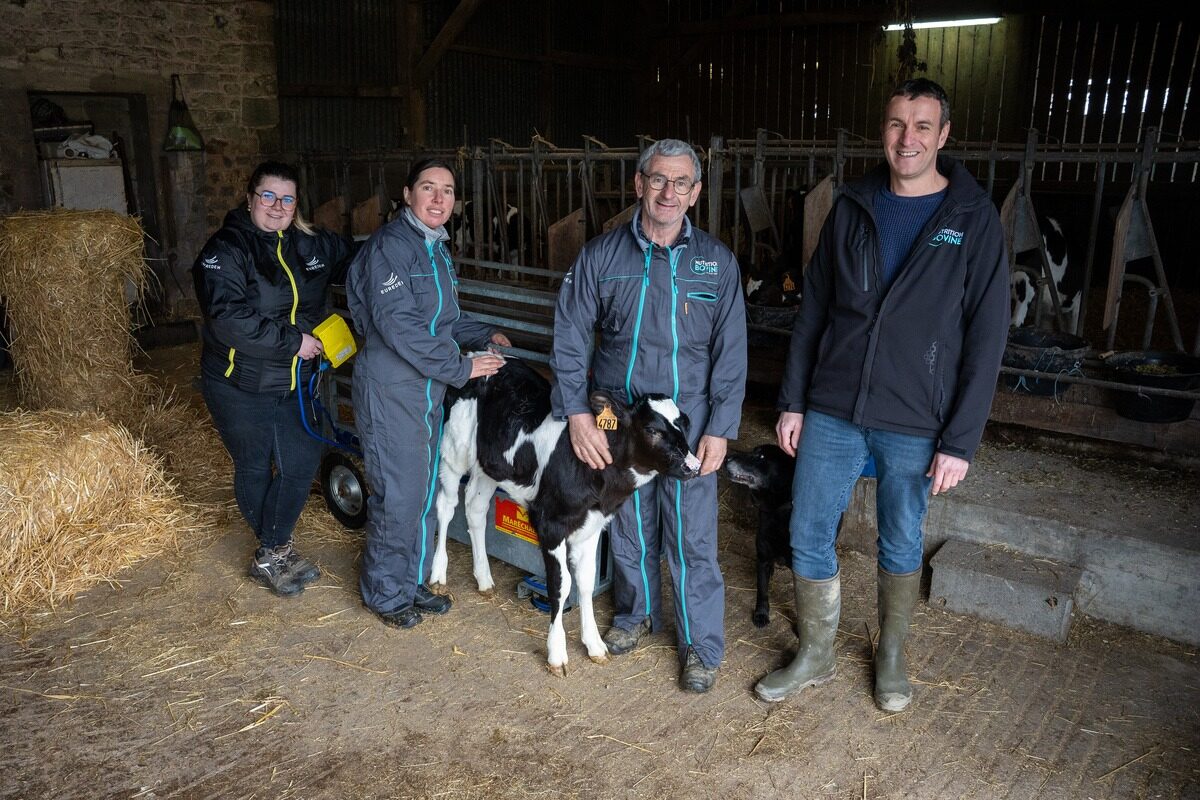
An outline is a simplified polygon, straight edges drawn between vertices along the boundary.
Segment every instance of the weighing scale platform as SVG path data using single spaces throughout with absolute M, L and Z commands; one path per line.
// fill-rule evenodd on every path
M 519 597 L 526 597 L 531 593 L 546 599 L 544 560 L 534 531 L 523 508 L 504 493 L 498 491 L 490 504 L 485 540 L 489 558 L 496 558 L 528 573 L 530 577 L 520 582 L 516 589 Z M 607 527 L 597 538 L 597 573 L 593 596 L 601 594 L 611 586 L 613 570 Z M 465 518 L 465 509 L 460 490 L 460 500 L 448 530 L 449 538 L 471 546 Z M 567 608 L 575 607 L 577 600 L 577 586 L 572 580 L 572 589 L 567 601 Z

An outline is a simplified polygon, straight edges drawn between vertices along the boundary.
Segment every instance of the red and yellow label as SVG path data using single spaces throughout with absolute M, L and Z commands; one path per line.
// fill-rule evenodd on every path
M 495 505 L 495 528 L 500 531 L 537 545 L 538 541 L 536 532 L 532 526 L 526 509 L 511 499 L 505 499 L 497 498 Z

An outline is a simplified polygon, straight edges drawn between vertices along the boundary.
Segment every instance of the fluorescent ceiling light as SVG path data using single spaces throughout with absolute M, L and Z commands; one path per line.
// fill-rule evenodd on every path
M 912 29 L 924 29 L 969 26 L 976 26 L 996 24 L 1000 21 L 1000 17 L 983 18 L 917 22 L 912 23 Z M 886 26 L 884 31 L 901 31 L 905 28 L 904 24 L 899 23 Z

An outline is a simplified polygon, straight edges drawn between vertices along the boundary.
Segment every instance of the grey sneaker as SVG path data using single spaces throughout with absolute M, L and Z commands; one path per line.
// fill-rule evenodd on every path
M 301 585 L 305 586 L 317 580 L 321 574 L 320 567 L 298 553 L 293 544 L 290 542 L 284 545 L 277 546 L 274 550 L 283 556 L 287 569 Z
M 610 654 L 621 655 L 629 652 L 635 648 L 642 637 L 651 631 L 651 621 L 647 618 L 642 620 L 633 630 L 629 630 L 615 626 L 611 627 L 602 637 Z
M 286 555 L 279 552 L 279 548 L 269 549 L 260 547 L 255 553 L 248 571 L 248 575 L 271 590 L 274 594 L 285 597 L 294 596 L 302 592 L 304 587 L 289 570 L 286 563 Z
M 715 684 L 717 676 L 717 668 L 711 668 L 704 665 L 694 650 L 688 648 L 686 662 L 680 677 L 680 686 L 686 691 L 697 693 L 704 693 L 710 690 Z

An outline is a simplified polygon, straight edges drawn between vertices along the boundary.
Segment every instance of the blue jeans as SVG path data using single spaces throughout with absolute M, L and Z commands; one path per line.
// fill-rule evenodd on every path
M 216 428 L 234 463 L 234 492 L 240 512 L 263 546 L 269 548 L 290 542 L 296 522 L 306 502 L 323 453 L 324 444 L 307 434 L 300 420 L 296 392 L 256 393 L 243 390 L 227 381 L 205 375 L 202 379 L 202 394 Z
M 931 479 L 926 476 L 935 453 L 935 439 L 867 428 L 812 410 L 804 415 L 797 455 L 790 526 L 794 573 L 807 580 L 826 580 L 839 572 L 834 545 L 840 519 L 847 505 L 851 491 L 870 455 L 875 458 L 878 480 L 876 499 L 879 566 L 893 574 L 911 573 L 922 566 L 923 546 L 922 524 L 927 508 Z

